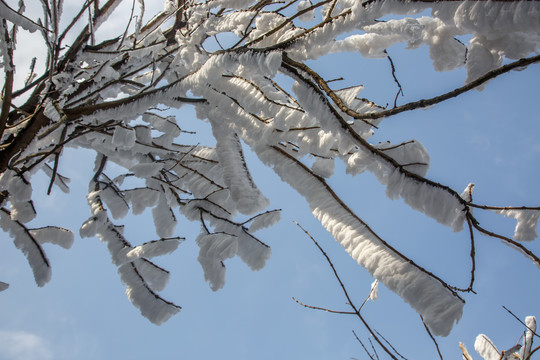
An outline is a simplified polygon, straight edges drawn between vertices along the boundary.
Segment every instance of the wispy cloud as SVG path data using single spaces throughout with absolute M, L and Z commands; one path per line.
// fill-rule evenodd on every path
M 23 331 L 0 331 L 0 359 L 5 360 L 48 360 L 53 358 L 53 355 L 49 345 L 44 339 L 34 334 Z

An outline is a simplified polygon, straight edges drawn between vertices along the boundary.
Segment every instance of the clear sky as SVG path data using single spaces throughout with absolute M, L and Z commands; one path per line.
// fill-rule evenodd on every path
M 187 237 L 176 252 L 155 261 L 172 272 L 171 281 L 161 295 L 183 307 L 182 311 L 162 326 L 152 325 L 130 304 L 105 245 L 97 239 L 77 238 L 71 250 L 45 246 L 53 268 L 52 281 L 42 288 L 36 287 L 29 265 L 6 234 L 0 235 L 0 280 L 10 283 L 10 288 L 0 294 L 0 360 L 195 359 L 366 359 L 366 355 L 351 330 L 367 345 L 369 335 L 355 317 L 305 309 L 293 301 L 292 296 L 307 304 L 349 311 L 339 287 L 323 257 L 293 221 L 299 221 L 327 251 L 358 305 L 367 297 L 373 280 L 312 217 L 306 202 L 247 151 L 248 166 L 263 193 L 271 199 L 271 208 L 283 209 L 281 222 L 257 235 L 274 249 L 266 268 L 254 273 L 238 259 L 227 260 L 227 282 L 224 289 L 213 293 L 204 281 L 202 269 L 197 261 L 198 248 L 194 241 L 199 226 L 181 219 L 176 234 Z M 430 152 L 431 164 L 427 177 L 462 191 L 470 181 L 475 183 L 475 203 L 488 205 L 539 206 L 540 149 L 538 104 L 540 65 L 534 65 L 523 71 L 507 74 L 489 83 L 484 91 L 473 91 L 428 110 L 419 110 L 384 120 L 371 142 L 419 139 Z M 449 337 L 437 339 L 446 359 L 460 359 L 458 341 L 464 342 L 475 359 L 474 340 L 479 333 L 486 333 L 502 350 L 516 344 L 524 328 L 502 308 L 503 304 L 518 316 L 540 315 L 539 269 L 519 253 L 496 240 L 476 234 L 477 269 L 475 287 L 477 295 L 466 294 L 464 315 Z M 370 173 L 353 178 L 344 174 L 344 164 L 337 163 L 335 175 L 328 181 L 346 202 L 383 238 L 422 265 L 456 286 L 467 287 L 470 269 L 469 240 L 466 231 L 455 233 L 405 206 L 400 200 L 389 201 L 383 188 Z M 34 199 L 39 208 L 35 225 L 53 224 L 68 227 L 77 234 L 81 224 L 90 216 L 85 196 L 93 165 L 93 156 L 79 150 L 65 151 L 59 170 L 71 179 L 71 193 L 66 195 L 57 190 L 46 196 L 47 179 L 37 173 L 34 184 Z M 438 355 L 416 312 L 381 285 L 377 302 L 368 302 L 362 311 L 368 322 L 409 359 L 435 359 Z M 392 103 L 396 89 L 387 59 L 365 60 L 358 54 L 339 54 L 311 64 L 326 78 L 347 77 L 342 86 L 365 84 L 364 96 L 381 104 Z M 434 73 L 426 49 L 411 50 L 395 47 L 389 49 L 405 94 L 398 103 L 429 97 L 462 85 L 465 72 Z M 125 224 L 127 239 L 136 244 L 157 238 L 149 212 L 117 222 Z M 510 219 L 474 211 L 482 226 L 511 236 L 514 224 Z M 190 108 L 178 112 L 179 126 L 204 133 L 202 142 L 211 142 L 209 127 L 195 118 Z M 182 135 L 189 144 L 202 141 L 192 135 Z M 526 245 L 539 255 L 539 241 Z

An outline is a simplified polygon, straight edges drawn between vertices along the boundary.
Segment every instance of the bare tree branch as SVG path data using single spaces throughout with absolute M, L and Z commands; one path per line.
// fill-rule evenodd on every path
M 367 323 L 356 306 L 354 304 L 348 292 L 332 262 L 327 254 L 313 237 L 299 224 L 295 222 L 298 227 L 309 237 L 319 250 L 332 270 L 336 279 L 340 285 L 341 289 L 347 300 L 348 305 L 353 309 L 354 313 L 358 317 L 365 327 L 370 333 L 379 345 L 392 359 L 397 360 L 393 353 L 385 346 Z
M 430 337 L 433 342 L 435 346 L 440 359 L 443 360 L 443 357 L 440 351 L 439 346 L 436 340 L 429 329 L 429 328 L 425 323 L 423 319 L 422 315 L 419 315 L 422 322 L 426 331 Z
M 404 112 L 428 107 L 458 96 L 478 87 L 499 76 L 513 70 L 517 70 L 538 62 L 540 62 L 540 55 L 536 55 L 528 58 L 521 59 L 500 67 L 489 72 L 475 80 L 461 87 L 442 95 L 427 99 L 420 100 L 399 106 L 392 109 L 374 113 L 360 114 L 351 111 L 352 117 L 358 120 L 372 120 L 392 116 Z
M 514 313 L 504 306 L 502 306 L 503 308 L 504 309 L 511 315 L 519 322 L 528 330 L 532 332 L 534 336 L 539 337 L 540 339 L 540 335 L 535 332 L 534 330 L 529 327 L 521 320 L 517 317 Z

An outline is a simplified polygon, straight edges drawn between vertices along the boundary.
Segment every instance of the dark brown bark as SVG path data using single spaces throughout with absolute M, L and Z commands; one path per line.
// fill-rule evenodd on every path
M 0 150 L 0 174 L 5 172 L 9 168 L 9 164 L 12 158 L 24 150 L 37 135 L 42 128 L 50 123 L 50 119 L 44 115 L 44 110 L 42 108 L 28 120 L 28 126 L 21 131 L 13 140 L 11 143 L 4 148 Z

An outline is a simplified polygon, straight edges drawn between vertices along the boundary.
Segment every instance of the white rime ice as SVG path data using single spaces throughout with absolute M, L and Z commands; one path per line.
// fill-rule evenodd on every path
M 244 214 L 253 214 L 266 208 L 269 204 L 269 200 L 263 196 L 253 181 L 246 164 L 243 153 L 240 141 L 237 135 L 229 129 L 218 123 L 213 123 L 212 128 L 217 141 L 216 149 L 218 157 L 223 168 L 223 179 L 225 184 L 229 189 L 232 200 L 236 203 L 237 209 Z
M 438 281 L 410 263 L 407 259 L 402 258 L 381 239 L 363 222 L 350 211 L 346 205 L 339 200 L 333 192 L 325 183 L 310 175 L 309 171 L 287 156 L 275 150 L 269 150 L 262 155 L 263 160 L 274 169 L 281 178 L 306 198 L 314 215 L 332 235 L 356 261 L 370 272 L 374 277 L 400 296 L 422 315 L 434 334 L 442 336 L 448 335 L 454 323 L 461 318 L 464 302 Z
M 10 207 L 11 209 L 11 219 L 15 221 L 19 221 L 23 223 L 26 223 L 32 220 L 37 215 L 33 204 L 31 201 L 12 203 Z
M 481 334 L 477 336 L 474 346 L 476 351 L 481 355 L 484 360 L 500 360 L 523 359 L 529 359 L 531 353 L 531 348 L 536 329 L 536 318 L 533 316 L 527 316 L 524 323 L 522 322 L 525 326 L 525 333 L 521 336 L 522 342 L 521 344 L 516 344 L 507 350 L 499 351 L 492 341 L 485 335 Z
M 382 184 L 387 186 L 386 195 L 392 199 L 402 198 L 408 205 L 456 231 L 461 231 L 465 220 L 466 210 L 463 199 L 456 193 L 430 182 L 421 176 L 426 172 L 429 161 L 429 157 L 425 148 L 418 141 L 412 141 L 395 146 L 384 144 L 377 146 L 370 145 L 354 133 L 352 129 L 344 133 L 338 129 L 346 126 L 340 118 L 326 106 L 327 100 L 322 98 L 307 86 L 303 86 L 297 82 L 293 88 L 298 97 L 298 101 L 307 109 L 312 117 L 319 117 L 321 122 L 328 127 L 339 136 L 338 151 L 347 161 L 347 173 L 358 174 L 367 170 L 373 173 Z
M 176 239 L 162 239 L 164 240 L 151 241 L 135 247 L 126 254 L 127 259 L 150 258 L 164 255 L 169 254 L 176 250 L 179 245 L 179 241 Z
M 147 207 L 153 207 L 157 204 L 159 197 L 159 193 L 157 190 L 145 188 L 139 188 L 137 189 L 132 189 L 125 192 L 125 199 L 132 207 L 132 213 L 135 215 L 141 214 Z
M 40 30 L 40 26 L 36 23 L 32 21 L 28 18 L 22 15 L 7 5 L 4 1 L 0 1 L 0 18 L 6 20 L 23 28 L 31 32 L 34 32 Z
M 375 280 L 371 285 L 371 287 L 370 296 L 369 296 L 372 301 L 376 301 L 378 298 L 378 284 L 379 284 L 378 280 Z
M 9 233 L 13 240 L 16 247 L 24 253 L 32 269 L 35 281 L 38 286 L 42 286 L 50 280 L 51 276 L 51 268 L 48 259 L 39 243 L 29 231 L 20 222 L 11 220 L 9 216 L 3 210 L 0 214 L 0 225 L 4 231 Z
M 265 244 L 261 242 L 249 233 L 246 228 L 231 223 L 216 221 L 220 219 L 208 219 L 216 224 L 214 232 L 210 233 L 201 232 L 196 241 L 200 249 L 198 259 L 204 271 L 205 280 L 209 283 L 211 289 L 215 291 L 221 288 L 225 285 L 225 266 L 224 261 L 237 255 L 253 270 L 261 270 L 271 255 L 271 249 Z
M 255 232 L 261 229 L 272 226 L 280 220 L 281 214 L 279 211 L 271 211 L 259 215 L 252 221 L 249 227 L 249 232 Z
M 314 162 L 313 166 L 312 167 L 313 172 L 318 175 L 326 178 L 330 177 L 334 172 L 334 170 L 335 164 L 333 159 L 329 159 L 317 157 Z
M 481 334 L 477 336 L 474 346 L 475 350 L 482 356 L 484 360 L 500 360 L 500 354 L 497 348 L 489 338 L 485 334 Z
M 342 88 L 317 76 L 309 67 L 312 59 L 344 51 L 371 58 L 387 58 L 392 45 L 405 44 L 409 50 L 427 46 L 435 71 L 446 71 L 465 67 L 467 83 L 500 66 L 505 59 L 523 58 L 540 50 L 540 3 L 536 1 L 446 1 L 434 2 L 389 0 L 371 1 L 341 0 L 324 4 L 303 0 L 275 12 L 275 3 L 235 0 L 193 1 L 177 9 L 175 1 L 165 0 L 163 10 L 143 26 L 144 6 L 137 10 L 134 33 L 117 36 L 96 45 L 94 36 L 120 1 L 94 15 L 90 37 L 81 45 L 68 43 L 79 23 L 68 32 L 62 44 L 57 44 L 53 29 L 10 8 L 1 0 L 0 17 L 24 31 L 41 31 L 49 49 L 62 49 L 40 62 L 60 66 L 42 78 L 35 70 L 36 85 L 31 87 L 36 105 L 34 109 L 14 108 L 2 137 L 4 147 L 24 133 L 37 115 L 46 120 L 33 139 L 13 155 L 0 178 L 0 225 L 27 258 L 39 287 L 48 281 L 52 272 L 42 245 L 50 243 L 69 248 L 74 240 L 70 230 L 52 226 L 34 229 L 30 225 L 36 215 L 32 191 L 32 176 L 41 169 L 51 183 L 51 191 L 69 192 L 69 179 L 63 176 L 60 156 L 66 147 L 91 149 L 97 158 L 87 195 L 91 215 L 80 228 L 80 237 L 97 237 L 106 244 L 131 301 L 151 321 L 159 325 L 181 309 L 159 295 L 169 280 L 169 272 L 149 260 L 173 252 L 182 241 L 176 236 L 179 215 L 200 224 L 198 260 L 213 291 L 225 286 L 226 260 L 238 256 L 252 271 L 264 268 L 272 249 L 252 234 L 277 222 L 281 212 L 267 209 L 270 201 L 262 194 L 249 170 L 244 151 L 249 148 L 307 200 L 312 213 L 355 260 L 376 278 L 370 297 L 375 300 L 379 281 L 416 309 L 435 335 L 447 335 L 461 316 L 464 302 L 447 283 L 420 267 L 379 236 L 344 203 L 326 183 L 342 160 L 349 175 L 371 172 L 386 189 L 387 197 L 401 201 L 457 232 L 462 230 L 468 216 L 472 216 L 472 185 L 462 194 L 427 178 L 430 159 L 427 149 L 418 141 L 368 143 L 384 118 L 361 121 L 387 109 L 359 96 L 365 86 L 357 84 Z M 151 211 L 158 240 L 143 239 L 133 246 L 124 235 L 123 226 L 113 221 Z M 499 213 L 517 220 L 514 237 L 518 242 L 536 239 L 540 211 L 522 208 L 500 209 Z M 191 137 L 189 119 L 176 118 L 174 110 L 191 103 L 198 118 L 209 123 L 216 147 L 203 146 Z M 4 70 L 11 72 L 16 37 L 1 26 L 0 49 Z M 482 353 L 491 356 L 489 340 L 477 340 Z M 209 45 L 212 39 L 232 39 L 230 44 Z M 179 28 L 167 29 L 174 22 Z
M 527 359 L 531 355 L 531 351 L 533 342 L 533 338 L 535 333 L 537 329 L 536 318 L 535 316 L 527 316 L 525 319 L 525 323 L 527 327 L 523 341 L 523 345 L 521 349 L 521 359 Z
M 69 193 L 70 191 L 69 185 L 70 179 L 59 174 L 56 174 L 56 176 L 54 179 L 54 183 L 61 191 L 65 193 Z M 52 177 L 53 171 L 51 167 L 47 164 L 46 164 L 41 168 L 46 175 L 50 177 Z
M 238 248 L 238 241 L 237 237 L 226 234 L 217 234 L 200 234 L 196 241 L 200 249 L 198 259 L 203 268 L 205 279 L 209 284 L 212 290 L 216 291 L 224 286 L 225 282 L 225 266 L 223 261 L 236 255 Z
M 498 210 L 497 213 L 498 213 L 517 220 L 515 231 L 513 236 L 515 240 L 520 241 L 532 241 L 537 238 L 537 229 L 540 216 L 540 210 L 506 209 L 504 210 Z
M 122 280 L 126 285 L 126 293 L 129 299 L 136 307 L 140 309 L 141 314 L 157 325 L 161 324 L 177 313 L 181 309 L 177 306 L 164 300 L 158 301 L 154 292 L 143 278 L 142 273 L 146 272 L 143 261 L 137 260 L 120 266 L 118 270 Z
M 0 215 L 0 227 L 12 237 L 15 245 L 26 257 L 32 269 L 35 281 L 38 286 L 43 286 L 50 280 L 52 272 L 49 261 L 41 245 L 48 243 L 58 245 L 69 250 L 73 242 L 73 234 L 70 230 L 62 228 L 50 226 L 39 228 L 30 228 L 25 225 L 23 220 L 29 220 L 27 216 L 21 215 L 21 208 L 28 209 L 23 211 L 32 213 L 33 206 L 29 209 L 27 208 L 32 204 L 18 207 L 19 214 L 17 215 L 15 209 L 10 212 L 1 208 Z
M 29 230 L 29 232 L 36 240 L 40 244 L 49 243 L 61 246 L 62 247 L 68 249 L 72 246 L 74 239 L 74 234 L 68 229 L 51 226 L 39 228 Z
M 171 237 L 173 234 L 177 224 L 176 216 L 171 208 L 168 204 L 164 196 L 162 195 L 159 200 L 157 206 L 152 209 L 152 213 L 154 220 L 157 235 L 164 238 L 167 237 Z
M 180 310 L 180 307 L 160 297 L 156 292 L 164 289 L 169 280 L 169 272 L 153 263 L 147 258 L 168 254 L 176 250 L 179 244 L 178 239 L 162 239 L 145 243 L 139 246 L 133 247 L 124 237 L 122 227 L 113 224 L 109 218 L 102 199 L 100 191 L 89 192 L 88 201 L 93 215 L 83 225 L 80 230 L 80 236 L 85 237 L 96 236 L 106 243 L 111 254 L 113 263 L 118 266 L 118 271 L 126 287 L 126 293 L 130 301 L 140 310 L 142 315 L 146 317 L 153 323 L 158 325 L 166 321 Z M 91 187 L 95 187 L 96 183 L 92 180 Z
M 112 144 L 117 146 L 121 149 L 128 149 L 132 148 L 135 144 L 136 136 L 135 130 L 130 128 L 126 128 L 122 126 L 116 126 L 112 139 Z

